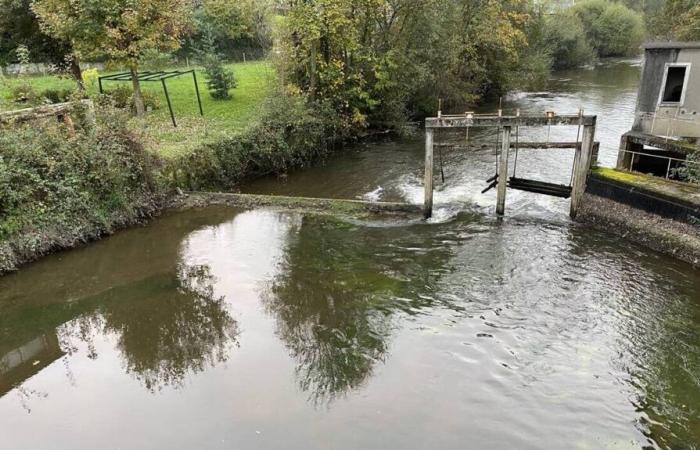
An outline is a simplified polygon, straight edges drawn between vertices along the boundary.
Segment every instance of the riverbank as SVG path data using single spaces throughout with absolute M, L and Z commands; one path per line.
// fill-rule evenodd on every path
M 646 175 L 626 172 L 611 169 L 597 168 L 591 173 L 578 220 L 633 242 L 682 260 L 696 267 L 700 267 L 700 189 L 691 185 L 669 181 Z
M 104 105 L 96 109 L 96 123 L 87 125 L 80 108 L 76 108 L 67 121 L 59 124 L 51 117 L 23 124 L 15 123 L 0 127 L 0 147 L 4 149 L 0 159 L 0 274 L 15 270 L 22 265 L 59 250 L 74 248 L 123 228 L 142 223 L 162 211 L 171 200 L 173 193 L 179 190 L 233 191 L 247 180 L 270 174 L 283 174 L 290 170 L 307 167 L 323 159 L 331 150 L 344 142 L 347 137 L 332 114 L 319 104 L 310 104 L 304 96 L 287 94 L 269 98 L 262 104 L 257 117 L 242 131 L 200 145 L 183 154 L 166 158 L 149 150 L 142 130 L 129 125 L 125 112 Z

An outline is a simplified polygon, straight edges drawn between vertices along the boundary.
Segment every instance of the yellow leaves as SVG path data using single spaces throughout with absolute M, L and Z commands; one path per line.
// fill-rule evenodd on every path
M 32 5 L 33 10 L 39 19 L 43 30 L 59 39 L 70 40 L 77 51 L 88 56 L 107 56 L 110 60 L 135 61 L 147 50 L 154 49 L 168 51 L 178 48 L 180 39 L 188 28 L 191 18 L 191 4 L 189 0 L 42 0 L 35 0 Z

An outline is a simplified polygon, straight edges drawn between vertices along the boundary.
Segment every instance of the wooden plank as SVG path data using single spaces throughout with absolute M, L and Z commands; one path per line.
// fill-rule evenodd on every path
M 508 171 L 508 158 L 510 146 L 511 127 L 506 126 L 502 128 L 501 135 L 501 150 L 499 156 L 498 183 L 497 188 L 497 201 L 496 212 L 498 216 L 503 216 L 505 212 L 505 204 L 507 187 Z
M 0 123 L 24 122 L 47 117 L 64 115 L 73 111 L 78 103 L 75 102 L 68 102 L 64 103 L 61 103 L 37 107 L 5 112 L 0 112 Z M 94 116 L 94 106 L 91 100 L 81 100 L 79 103 L 81 103 L 89 109 Z
M 594 145 L 595 131 L 595 123 L 592 125 L 584 126 L 581 149 L 577 149 L 574 161 L 574 174 L 572 186 L 571 204 L 570 213 L 571 218 L 576 218 L 584 192 L 586 187 L 587 179 L 590 168 Z
M 517 143 L 511 143 L 511 148 L 515 148 L 524 149 L 575 149 L 581 146 L 581 142 L 521 142 Z
M 455 128 L 507 126 L 512 127 L 521 126 L 525 127 L 530 126 L 590 126 L 595 124 L 596 116 L 581 116 L 577 114 L 573 115 L 556 115 L 548 116 L 544 115 L 530 116 L 473 116 L 469 117 L 465 116 L 442 116 L 438 118 L 430 118 L 426 119 L 425 124 L 426 128 Z
M 426 219 L 432 217 L 433 197 L 433 155 L 434 131 L 431 129 L 426 129 L 425 134 L 425 164 L 424 187 L 424 205 L 423 212 Z

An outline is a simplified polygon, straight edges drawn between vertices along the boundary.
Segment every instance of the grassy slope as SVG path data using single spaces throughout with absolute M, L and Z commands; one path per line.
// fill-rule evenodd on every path
M 161 98 L 161 108 L 149 114 L 144 125 L 134 119 L 134 126 L 145 126 L 149 139 L 148 146 L 167 158 L 182 153 L 205 141 L 221 137 L 241 130 L 256 117 L 259 105 L 269 92 L 275 78 L 275 71 L 268 61 L 228 64 L 237 77 L 238 85 L 232 92 L 232 99 L 223 101 L 212 99 L 207 91 L 205 74 L 197 68 L 197 76 L 199 83 L 205 117 L 200 117 L 192 77 L 184 76 L 167 80 L 167 84 L 178 125 L 177 129 L 172 127 L 161 84 L 157 82 L 142 82 L 143 90 L 151 92 Z M 37 92 L 49 89 L 62 89 L 75 87 L 75 83 L 70 79 L 53 76 L 34 76 L 21 79 L 4 78 L 0 84 L 0 111 L 15 109 L 23 107 L 7 101 L 7 97 L 12 87 L 25 82 L 31 84 Z M 105 91 L 120 84 L 130 83 L 106 81 L 104 85 Z M 88 87 L 90 94 L 97 94 L 97 84 Z

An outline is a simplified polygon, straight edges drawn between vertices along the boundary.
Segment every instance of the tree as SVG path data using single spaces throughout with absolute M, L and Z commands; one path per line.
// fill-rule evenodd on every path
M 190 0 L 35 0 L 32 4 L 32 9 L 40 20 L 42 30 L 58 39 L 70 42 L 77 55 L 82 58 L 91 58 L 104 57 L 109 61 L 127 65 L 132 75 L 135 105 L 138 117 L 144 115 L 144 106 L 138 74 L 139 62 L 145 52 L 152 50 L 167 51 L 176 50 L 180 45 L 180 40 L 189 30 L 192 11 Z
M 32 0 L 0 0 L 0 10 L 4 12 L 0 17 L 0 66 L 16 61 L 16 49 L 24 45 L 30 52 L 32 61 L 52 64 L 63 70 L 69 70 L 76 80 L 79 88 L 83 89 L 82 76 L 78 60 L 74 56 L 69 42 L 51 37 L 42 31 L 38 21 L 30 6 Z
M 663 12 L 654 18 L 653 25 L 654 34 L 658 37 L 669 39 L 675 39 L 685 41 L 695 41 L 700 40 L 700 0 L 667 0 Z
M 435 110 L 438 96 L 445 99 L 444 105 L 449 108 L 458 108 L 477 101 L 487 95 L 503 91 L 513 80 L 522 63 L 521 57 L 527 46 L 526 28 L 529 20 L 531 2 L 526 0 L 310 0 L 292 3 L 285 18 L 279 47 L 284 78 L 314 98 L 330 102 L 349 126 L 359 127 L 374 125 L 391 126 L 403 116 L 422 115 Z

